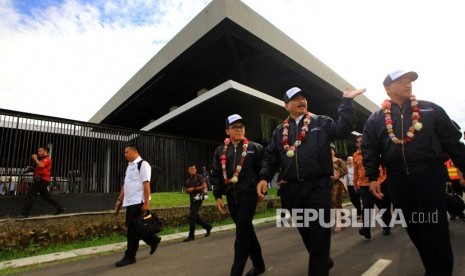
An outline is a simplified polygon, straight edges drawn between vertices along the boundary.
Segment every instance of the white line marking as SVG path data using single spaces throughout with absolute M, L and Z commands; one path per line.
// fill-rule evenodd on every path
M 370 267 L 366 272 L 361 275 L 364 276 L 376 276 L 380 274 L 386 267 L 390 265 L 392 261 L 390 260 L 380 259 Z

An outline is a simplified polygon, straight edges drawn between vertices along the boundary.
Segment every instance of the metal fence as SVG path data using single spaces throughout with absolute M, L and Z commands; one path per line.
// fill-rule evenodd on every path
M 24 167 L 33 165 L 31 155 L 37 152 L 39 146 L 49 146 L 52 160 L 52 181 L 50 187 L 52 193 L 61 194 L 69 194 L 76 193 L 83 194 L 119 192 L 123 180 L 127 162 L 124 157 L 124 149 L 127 144 L 136 143 L 140 149 L 140 155 L 153 166 L 157 166 L 159 173 L 157 179 L 156 192 L 171 191 L 179 191 L 185 182 L 187 165 L 189 163 L 210 167 L 213 152 L 217 144 L 210 142 L 156 134 L 129 129 L 120 128 L 58 118 L 0 109 L 0 177 L 5 192 L 11 189 L 13 194 L 20 195 L 25 194 L 27 185 L 32 182 L 32 173 L 24 173 Z

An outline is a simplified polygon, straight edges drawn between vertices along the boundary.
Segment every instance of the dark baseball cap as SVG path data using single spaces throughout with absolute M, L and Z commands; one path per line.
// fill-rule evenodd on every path
M 418 77 L 418 75 L 417 73 L 413 71 L 409 71 L 407 72 L 403 70 L 396 70 L 387 75 L 383 82 L 383 85 L 386 86 L 390 85 L 390 84 L 399 79 L 402 77 L 407 76 L 411 81 L 415 81 Z

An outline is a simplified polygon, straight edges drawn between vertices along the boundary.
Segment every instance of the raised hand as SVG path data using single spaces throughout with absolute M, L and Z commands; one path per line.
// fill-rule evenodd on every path
M 348 85 L 347 85 L 343 93 L 343 97 L 346 98 L 351 98 L 353 99 L 359 95 L 365 92 L 367 90 L 364 88 L 360 89 L 350 90 L 350 86 Z

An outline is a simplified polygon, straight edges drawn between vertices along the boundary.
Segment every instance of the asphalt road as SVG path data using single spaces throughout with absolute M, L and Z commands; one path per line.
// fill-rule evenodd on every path
M 233 259 L 234 230 L 212 234 L 209 238 L 199 238 L 192 242 L 186 243 L 179 241 L 162 243 L 155 254 L 150 257 L 148 247 L 141 247 L 138 252 L 137 263 L 124 267 L 116 268 L 113 264 L 123 256 L 122 252 L 105 255 L 93 255 L 85 259 L 68 261 L 64 263 L 45 264 L 41 267 L 21 273 L 21 275 L 49 276 L 66 275 L 171 275 L 179 276 L 228 275 Z M 358 235 L 357 228 L 348 228 L 339 233 L 333 233 L 332 238 L 331 255 L 335 262 L 334 268 L 330 271 L 330 275 L 379 275 L 385 276 L 414 275 L 424 275 L 424 270 L 418 254 L 403 228 L 397 227 L 392 230 L 392 236 L 382 236 L 380 227 L 372 230 L 372 240 L 366 240 Z M 264 275 L 297 276 L 307 275 L 308 255 L 296 229 L 282 228 L 276 228 L 273 222 L 255 227 L 260 241 L 267 269 Z M 450 230 L 455 258 L 454 275 L 465 275 L 465 222 L 459 220 L 450 222 Z M 246 266 L 245 272 L 252 267 L 250 260 Z M 380 267 L 386 267 L 380 272 L 376 270 Z

